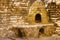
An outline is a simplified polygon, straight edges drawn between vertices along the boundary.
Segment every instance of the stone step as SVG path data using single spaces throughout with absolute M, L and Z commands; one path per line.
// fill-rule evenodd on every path
M 41 27 L 51 25 L 55 25 L 51 23 L 52 24 L 36 24 L 32 25 L 28 24 L 18 24 L 17 26 L 13 25 L 13 27 L 17 27 L 18 25 L 18 29 L 19 28 L 23 27 L 22 28 L 28 27 L 26 28 L 33 27 Z

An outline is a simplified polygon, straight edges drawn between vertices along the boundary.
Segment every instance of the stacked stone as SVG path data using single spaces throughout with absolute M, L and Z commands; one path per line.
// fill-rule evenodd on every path
M 16 5 L 15 7 L 14 1 L 10 0 L 0 0 L 0 36 L 7 36 L 5 35 L 9 34 L 9 28 L 13 26 L 10 24 L 14 24 L 10 22 L 11 20 L 10 19 L 13 15 L 13 20 L 15 16 L 20 16 L 20 12 L 21 8 L 20 10 L 18 5 L 18 8 Z M 16 20 L 17 20 L 17 19 L 16 18 Z
M 23 0 L 20 2 L 21 10 L 22 8 L 21 14 L 22 16 L 26 16 L 27 15 L 29 10 L 28 11 L 29 7 L 29 2 L 31 1 L 27 0 Z
M 53 2 L 52 2 L 50 3 L 49 3 L 47 7 L 48 13 L 49 16 L 51 21 L 54 22 L 58 21 L 59 20 L 60 20 L 59 16 L 60 18 L 60 8 L 59 10 L 60 6 Z
M 9 22 L 8 23 L 9 19 L 9 15 L 7 11 L 8 9 L 8 5 L 9 3 L 8 2 L 10 1 L 6 0 L 1 0 L 0 3 L 0 17 L 1 23 L 0 23 L 2 28 L 3 24 L 5 26 L 7 26 Z
M 17 24 L 23 23 L 23 20 L 22 17 L 25 17 L 27 14 L 28 13 L 28 7 L 30 6 L 28 4 L 29 4 L 29 1 L 26 0 L 2 0 L 0 1 L 0 19 L 1 21 L 0 21 L 0 25 L 2 28 L 0 28 L 0 30 L 1 32 L 0 32 L 0 36 L 4 36 L 8 34 L 9 35 L 9 28 L 13 27 L 13 26 L 17 26 Z M 4 31 L 7 31 L 7 32 Z M 3 30 L 2 29 L 3 29 Z M 7 33 L 8 32 L 8 33 Z

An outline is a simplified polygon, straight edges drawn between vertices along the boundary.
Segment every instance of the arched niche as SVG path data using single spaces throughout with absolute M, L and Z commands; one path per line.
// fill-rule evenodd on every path
M 40 23 L 44 23 L 45 24 L 50 22 L 48 22 L 49 20 L 48 19 L 47 12 L 45 8 L 45 6 L 44 6 L 42 1 L 38 2 L 39 1 L 35 1 L 32 5 L 29 10 L 28 17 L 27 18 L 29 19 L 27 19 L 30 24 Z M 37 18 L 36 19 L 37 15 L 41 17 L 37 17 L 40 19 L 40 21 L 38 20 L 40 22 L 36 22 L 36 20 Z
M 40 23 L 41 21 L 41 15 L 40 14 L 36 14 L 35 17 L 35 21 L 36 23 Z

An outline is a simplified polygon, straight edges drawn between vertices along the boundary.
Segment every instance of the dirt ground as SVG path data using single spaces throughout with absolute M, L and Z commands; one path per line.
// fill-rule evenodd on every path
M 60 36 L 49 36 L 51 37 L 47 37 L 35 38 L 13 38 L 3 37 L 5 38 L 1 37 L 0 36 L 0 40 L 60 40 Z

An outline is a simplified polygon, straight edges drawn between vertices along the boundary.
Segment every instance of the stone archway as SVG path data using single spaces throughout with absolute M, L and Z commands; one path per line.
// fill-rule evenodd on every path
M 48 21 L 49 21 L 49 19 L 47 15 L 47 12 L 43 4 L 43 2 L 41 1 L 40 2 L 36 1 L 32 5 L 29 10 L 28 19 L 27 19 L 29 24 L 35 24 L 35 23 L 38 23 L 36 22 L 38 20 L 38 22 L 43 24 L 49 23 Z M 38 14 L 38 16 L 40 16 L 40 17 L 37 17 L 37 15 L 36 14 Z M 41 20 L 39 20 L 40 18 Z M 36 17 L 37 17 L 37 18 Z
M 41 21 L 41 15 L 40 14 L 36 14 L 35 19 L 35 20 L 36 23 L 40 23 Z
M 35 36 L 36 35 L 37 36 L 37 34 L 45 35 L 46 34 L 46 35 L 50 35 L 51 34 L 52 35 L 54 32 L 55 31 L 55 26 L 54 25 L 49 25 L 51 23 L 49 22 L 49 17 L 47 16 L 47 10 L 45 8 L 42 1 L 41 1 L 40 2 L 36 1 L 32 4 L 32 6 L 30 7 L 28 16 L 27 16 L 27 21 L 30 25 L 33 24 L 34 25 L 37 24 L 36 21 L 39 22 L 38 25 L 40 24 L 42 24 L 42 27 L 44 27 L 44 28 L 40 28 L 41 27 L 41 25 L 40 26 L 37 26 L 35 28 L 33 28 L 35 31 L 32 30 L 31 34 Z M 34 34 L 32 34 L 32 31 Z M 34 32 L 36 32 L 36 34 Z M 44 25 L 45 24 L 45 25 Z M 36 29 L 35 29 L 36 28 Z M 39 28 L 39 29 L 38 28 Z M 35 35 L 34 34 L 35 34 Z

